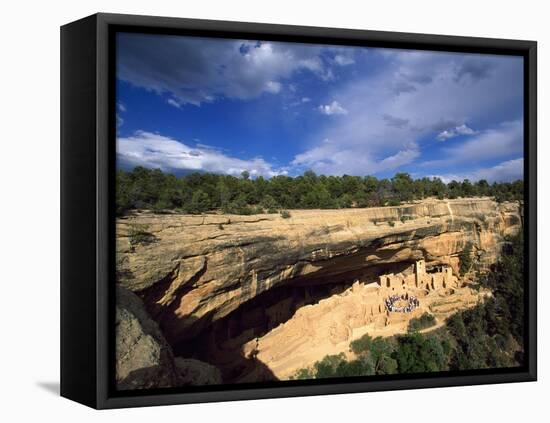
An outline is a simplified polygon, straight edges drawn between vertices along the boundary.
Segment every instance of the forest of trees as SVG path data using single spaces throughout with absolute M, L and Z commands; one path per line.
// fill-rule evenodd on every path
M 385 338 L 373 338 L 367 335 L 351 343 L 350 347 L 357 358 L 351 361 L 346 360 L 345 354 L 327 356 L 312 367 L 298 371 L 295 378 L 302 379 L 393 374 L 400 373 L 415 373 L 508 367 L 515 367 L 523 364 L 524 312 L 524 261 L 523 238 L 520 234 L 508 239 L 500 260 L 494 265 L 489 273 L 481 277 L 478 283 L 492 290 L 493 296 L 473 308 L 455 314 L 448 319 L 444 327 L 427 333 L 420 333 L 415 330 L 408 334 Z
M 193 173 L 180 177 L 154 169 L 137 167 L 130 171 L 118 170 L 116 177 L 116 211 L 119 216 L 133 209 L 148 209 L 157 212 L 172 210 L 195 214 L 213 210 L 221 210 L 226 213 L 243 214 L 272 213 L 282 209 L 325 209 L 395 205 L 408 201 L 430 197 L 455 199 L 460 197 L 493 196 L 498 202 L 523 199 L 523 181 L 489 184 L 485 179 L 473 183 L 468 180 L 445 183 L 440 178 L 429 178 L 413 179 L 408 173 L 397 173 L 392 179 L 378 179 L 372 176 L 331 176 L 317 175 L 311 170 L 298 177 L 278 176 L 267 179 L 262 177 L 252 178 L 246 170 L 240 177 L 210 173 Z

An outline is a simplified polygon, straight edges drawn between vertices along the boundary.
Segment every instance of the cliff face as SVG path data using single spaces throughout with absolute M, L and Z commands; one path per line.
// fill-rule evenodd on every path
M 156 323 L 152 321 L 143 308 L 141 301 L 137 296 L 117 286 L 116 330 L 116 378 L 118 387 L 122 389 L 137 389 L 170 387 L 179 385 L 173 354 L 170 347 L 164 338 Z
M 468 242 L 473 243 L 473 258 L 486 265 L 495 261 L 504 236 L 518 231 L 522 224 L 521 209 L 518 203 L 499 204 L 487 198 L 453 200 L 434 200 L 394 207 L 362 209 L 290 211 L 291 217 L 284 220 L 278 213 L 247 216 L 209 214 L 201 216 L 141 214 L 117 220 L 117 263 L 118 283 L 141 297 L 153 318 L 158 322 L 170 343 L 179 343 L 196 336 L 204 329 L 262 294 L 282 288 L 347 283 L 357 279 L 367 282 L 375 281 L 378 275 L 401 270 L 417 259 L 425 258 L 427 266 L 449 263 L 457 274 L 459 263 L 458 256 Z M 129 234 L 137 228 L 148 233 L 143 242 L 138 244 Z
M 116 325 L 116 359 L 115 363 L 117 387 L 122 390 L 161 388 L 191 385 L 202 385 L 218 384 L 222 382 L 219 370 L 209 364 L 196 360 L 175 357 L 158 326 L 147 314 L 140 299 L 134 294 L 118 286 L 117 290 Z

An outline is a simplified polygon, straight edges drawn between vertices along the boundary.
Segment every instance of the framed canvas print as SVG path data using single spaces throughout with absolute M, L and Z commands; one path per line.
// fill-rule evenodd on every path
M 99 14 L 63 26 L 61 32 L 62 164 L 61 395 L 96 408 L 103 408 L 528 381 L 536 379 L 536 42 L 104 14 Z

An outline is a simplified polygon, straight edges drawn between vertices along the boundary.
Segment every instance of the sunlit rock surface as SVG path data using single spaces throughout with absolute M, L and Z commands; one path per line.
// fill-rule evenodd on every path
M 379 274 L 391 272 L 393 266 L 402 267 L 424 257 L 428 266 L 448 264 L 458 273 L 458 256 L 468 241 L 472 243 L 475 256 L 481 264 L 488 265 L 496 260 L 504 236 L 516 232 L 523 222 L 519 203 L 498 203 L 488 198 L 450 200 L 430 200 L 402 206 L 358 209 L 322 210 L 292 210 L 290 218 L 284 219 L 278 214 L 263 214 L 248 216 L 207 214 L 203 215 L 152 214 L 144 213 L 117 220 L 117 263 L 118 283 L 142 297 L 149 312 L 158 323 L 170 343 L 191 339 L 211 324 L 233 312 L 243 304 L 263 293 L 281 286 L 312 284 L 328 284 L 359 279 L 366 282 L 375 281 Z M 132 247 L 128 235 L 129 228 L 137 223 L 153 235 L 151 242 Z

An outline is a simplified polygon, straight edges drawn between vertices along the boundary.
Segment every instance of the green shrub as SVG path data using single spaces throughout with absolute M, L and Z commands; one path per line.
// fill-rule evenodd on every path
M 409 332 L 414 332 L 434 326 L 436 324 L 436 320 L 434 316 L 428 313 L 423 313 L 420 317 L 411 319 L 409 322 L 408 329 Z
M 262 214 L 264 213 L 264 209 L 260 206 L 259 205 L 257 206 L 250 206 L 250 208 L 252 212 L 252 214 Z
M 393 221 L 389 221 L 388 224 L 390 227 L 394 227 L 395 226 L 395 222 Z
M 296 372 L 296 374 L 290 379 L 298 380 L 303 380 L 312 379 L 316 378 L 312 370 L 308 368 L 304 368 L 306 369 L 301 369 Z
M 291 216 L 290 212 L 286 210 L 282 210 L 280 213 L 282 218 L 287 219 L 291 217 Z
M 277 213 L 277 211 L 279 207 L 277 203 L 273 197 L 271 195 L 267 194 L 262 199 L 260 203 L 261 207 L 268 210 L 268 213 Z
M 237 198 L 222 208 L 225 213 L 241 215 L 250 215 L 255 213 L 257 208 L 253 208 L 247 204 L 246 197 L 244 194 L 240 194 Z
M 194 214 L 200 214 L 206 212 L 210 207 L 210 198 L 208 194 L 200 189 L 197 189 L 192 195 L 190 202 L 185 209 L 187 213 Z
M 314 366 L 315 374 L 316 378 L 325 378 L 334 377 L 337 375 L 336 371 L 341 364 L 346 362 L 345 355 L 341 353 L 337 355 L 329 355 L 325 356 L 322 360 L 315 363 Z
M 350 343 L 350 347 L 353 352 L 358 355 L 362 353 L 366 352 L 370 349 L 372 342 L 372 337 L 367 334 L 365 334 L 365 335 L 358 339 L 353 341 Z
M 440 339 L 434 336 L 427 336 L 416 332 L 412 334 L 397 337 L 398 346 L 392 354 L 392 358 L 397 361 L 399 373 L 420 373 L 440 371 L 446 370 L 449 358 L 447 348 L 444 348 L 443 344 Z
M 128 235 L 130 244 L 133 250 L 137 245 L 146 245 L 151 243 L 155 241 L 156 239 L 155 235 L 149 232 L 149 225 L 145 224 L 130 224 L 128 228 Z
M 161 214 L 165 214 L 170 208 L 170 204 L 166 201 L 161 199 L 154 204 L 152 205 L 151 209 L 154 213 Z
M 347 193 L 346 193 L 342 195 L 338 200 L 339 207 L 344 208 L 351 208 L 353 205 L 353 198 L 351 194 Z
M 254 209 L 248 205 L 241 208 L 234 209 L 234 214 L 245 215 L 250 215 L 254 214 L 255 209 Z

